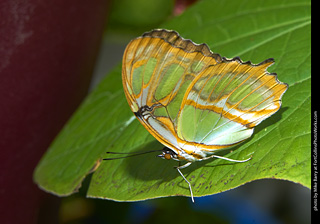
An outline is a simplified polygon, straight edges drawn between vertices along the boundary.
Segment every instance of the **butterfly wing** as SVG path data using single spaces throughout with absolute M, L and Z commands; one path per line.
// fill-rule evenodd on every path
M 247 62 L 243 63 L 239 58 L 229 60 L 211 52 L 207 45 L 203 44 L 198 45 L 189 40 L 181 38 L 175 31 L 161 30 L 155 30 L 145 34 L 129 43 L 125 51 L 123 59 L 122 77 L 125 94 L 131 108 L 139 120 L 150 133 L 160 142 L 171 149 L 185 159 L 191 161 L 202 159 L 217 150 L 232 146 L 250 137 L 253 132 L 253 127 L 276 112 L 281 107 L 281 98 L 288 86 L 278 81 L 275 74 L 270 74 L 266 70 L 274 61 L 269 59 L 257 65 Z
M 139 120 L 152 135 L 163 144 L 175 151 L 178 146 L 176 128 L 177 119 L 183 99 L 187 89 L 200 72 L 204 70 L 207 66 L 216 64 L 221 61 L 221 57 L 217 54 L 213 54 L 205 44 L 197 45 L 190 41 L 182 38 L 174 31 L 160 30 L 155 30 L 145 34 L 129 43 L 125 51 L 123 59 L 122 77 L 125 94 L 128 102 L 132 110 L 137 116 Z

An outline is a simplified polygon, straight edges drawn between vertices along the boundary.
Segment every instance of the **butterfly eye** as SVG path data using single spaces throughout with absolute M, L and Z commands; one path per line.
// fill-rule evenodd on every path
M 164 156 L 165 159 L 170 160 L 171 158 L 171 154 L 169 153 L 165 153 Z

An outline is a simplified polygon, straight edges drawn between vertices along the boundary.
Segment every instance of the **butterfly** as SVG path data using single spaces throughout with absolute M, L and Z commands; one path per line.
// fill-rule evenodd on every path
M 143 126 L 160 142 L 165 146 L 160 157 L 179 161 L 186 161 L 184 165 L 175 167 L 189 186 L 192 202 L 194 199 L 191 184 L 180 171 L 194 162 L 215 158 L 236 162 L 245 162 L 252 159 L 236 160 L 216 155 L 217 152 L 238 144 L 249 138 L 253 133 L 255 126 L 265 119 L 277 112 L 281 106 L 281 99 L 289 85 L 278 81 L 276 74 L 267 72 L 267 68 L 275 62 L 272 58 L 266 60 L 258 64 L 253 64 L 249 61 L 244 62 L 238 57 L 228 59 L 210 51 L 209 47 L 205 44 L 196 44 L 190 40 L 182 38 L 176 31 L 161 29 L 157 29 L 145 33 L 128 44 L 123 55 L 122 74 L 122 80 L 125 95 L 131 109 Z

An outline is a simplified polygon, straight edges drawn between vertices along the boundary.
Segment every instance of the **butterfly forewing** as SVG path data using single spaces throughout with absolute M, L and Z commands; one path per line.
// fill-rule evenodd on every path
M 152 108 L 152 116 L 147 116 L 140 120 L 150 133 L 160 141 L 167 146 L 173 145 L 177 147 L 176 123 L 178 114 L 181 108 L 182 101 L 187 89 L 200 72 L 204 70 L 207 66 L 215 64 L 221 60 L 220 56 L 211 53 L 206 45 L 195 45 L 190 41 L 182 39 L 176 32 L 158 31 L 153 31 L 144 35 L 130 42 L 126 49 L 123 60 L 123 83 L 127 99 L 133 112 L 137 112 L 141 107 Z

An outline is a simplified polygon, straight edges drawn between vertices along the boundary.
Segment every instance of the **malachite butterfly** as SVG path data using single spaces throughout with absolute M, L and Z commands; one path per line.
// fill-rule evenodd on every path
M 159 141 L 165 146 L 160 157 L 187 162 L 183 165 L 175 168 L 189 185 L 192 201 L 194 201 L 191 185 L 179 169 L 189 166 L 192 162 L 209 159 L 213 157 L 238 162 L 244 162 L 250 160 L 234 160 L 215 155 L 217 151 L 239 144 L 251 136 L 255 126 L 275 113 L 280 109 L 282 96 L 289 86 L 279 81 L 276 74 L 267 72 L 267 68 L 275 62 L 272 58 L 266 60 L 258 64 L 253 64 L 249 61 L 243 63 L 239 57 L 228 59 L 210 51 L 209 47 L 205 44 L 196 44 L 189 40 L 182 38 L 177 32 L 163 29 L 157 29 L 146 33 L 130 42 L 124 51 L 122 70 L 122 78 L 125 95 L 132 111 L 145 128 Z

